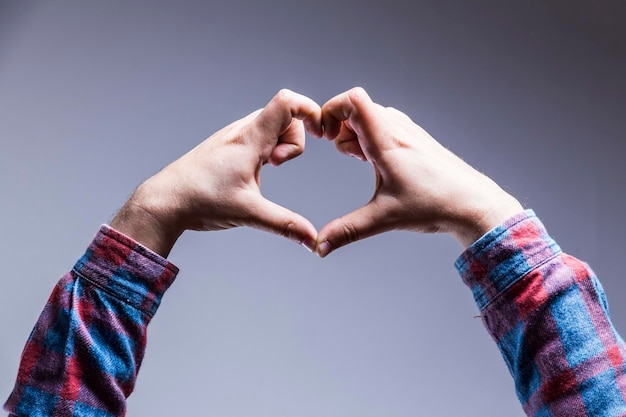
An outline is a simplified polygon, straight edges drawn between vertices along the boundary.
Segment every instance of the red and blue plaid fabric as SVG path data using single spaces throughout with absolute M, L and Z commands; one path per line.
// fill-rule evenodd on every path
M 178 271 L 171 263 L 125 236 L 103 225 L 84 255 L 69 273 L 62 277 L 56 286 L 26 344 L 22 357 L 15 387 L 5 405 L 5 410 L 16 416 L 89 416 L 94 417 L 123 416 L 126 411 L 126 399 L 133 390 L 145 349 L 147 325 L 157 309 L 163 294 L 173 281 Z
M 626 416 L 626 380 L 625 367 L 626 349 L 624 343 L 612 325 L 604 292 L 598 280 L 586 264 L 562 252 L 558 245 L 549 237 L 543 225 L 530 209 L 494 229 L 478 241 L 457 260 L 456 266 L 464 281 L 471 289 L 485 325 L 500 349 L 514 379 L 518 397 L 527 415 L 535 417 Z

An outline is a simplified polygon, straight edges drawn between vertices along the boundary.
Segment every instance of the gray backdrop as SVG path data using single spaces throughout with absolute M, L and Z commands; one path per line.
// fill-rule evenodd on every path
M 401 109 L 452 150 L 496 180 L 537 212 L 564 250 L 589 262 L 605 284 L 616 328 L 626 333 L 626 305 L 620 301 L 625 289 L 621 265 L 626 247 L 623 237 L 625 100 L 624 2 L 408 0 L 366 1 L 70 1 L 4 1 L 0 2 L 0 162 L 1 183 L 0 392 L 4 401 L 13 384 L 22 347 L 56 280 L 73 265 L 102 222 L 108 222 L 137 184 L 220 128 L 262 106 L 283 86 L 304 93 L 320 103 L 357 84 L 365 87 L 376 101 Z M 353 244 L 321 260 L 288 241 L 250 228 L 205 234 L 185 233 L 169 258 L 182 269 L 150 327 L 147 355 L 129 406 L 129 416 L 181 415 L 232 416 L 522 416 L 510 375 L 483 326 L 468 289 L 463 286 L 452 265 L 462 248 L 450 237 L 395 232 Z M 280 168 L 263 169 L 263 193 L 310 218 L 317 227 L 368 200 L 374 188 L 370 166 L 338 154 L 331 143 L 310 138 L 304 155 Z

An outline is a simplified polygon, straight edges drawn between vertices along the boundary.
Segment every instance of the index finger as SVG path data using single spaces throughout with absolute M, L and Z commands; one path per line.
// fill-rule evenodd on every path
M 385 108 L 373 102 L 365 90 L 359 86 L 336 96 L 322 106 L 322 120 L 326 137 L 331 140 L 336 139 L 341 131 L 342 124 L 346 122 L 359 140 L 359 144 L 365 149 L 370 147 L 369 151 L 382 150 L 387 142 L 388 133 L 386 113 Z
M 321 110 L 318 104 L 310 98 L 287 89 L 283 89 L 278 92 L 259 114 L 254 122 L 257 129 L 266 135 L 271 137 L 278 138 L 288 130 L 294 118 L 298 119 L 303 121 L 307 131 L 317 137 L 321 137 L 323 134 L 321 118 Z

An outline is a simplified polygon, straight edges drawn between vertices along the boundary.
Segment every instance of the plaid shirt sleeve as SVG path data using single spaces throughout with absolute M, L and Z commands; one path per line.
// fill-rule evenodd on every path
M 485 326 L 497 344 L 514 379 L 518 397 L 527 415 L 535 417 L 626 416 L 626 382 L 625 367 L 626 349 L 623 341 L 611 323 L 606 298 L 600 283 L 586 264 L 562 252 L 558 245 L 548 235 L 543 225 L 531 209 L 508 220 L 481 238 L 458 259 L 455 265 L 467 285 L 471 288 Z
M 54 289 L 29 338 L 24 349 L 15 386 L 5 405 L 5 410 L 16 416 L 88 416 L 95 417 L 124 416 L 126 411 L 126 399 L 132 392 L 145 349 L 147 325 L 157 309 L 164 293 L 174 280 L 178 271 L 176 267 L 160 256 L 107 226 L 103 225 L 86 251 L 71 271 L 62 277 Z

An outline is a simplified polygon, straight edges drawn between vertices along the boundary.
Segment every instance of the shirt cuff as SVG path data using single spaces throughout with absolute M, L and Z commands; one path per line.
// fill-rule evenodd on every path
M 165 292 L 174 281 L 178 272 L 178 268 L 164 258 L 125 235 L 106 225 L 102 225 L 83 256 L 78 260 L 73 269 L 74 273 L 96 286 L 150 316 L 154 315 Z
M 471 290 L 477 304 L 482 312 L 492 301 L 522 278 L 533 269 L 560 254 L 562 250 L 548 234 L 544 226 L 532 210 L 527 210 L 510 218 L 484 235 L 462 254 L 455 262 L 455 266 L 464 282 Z

